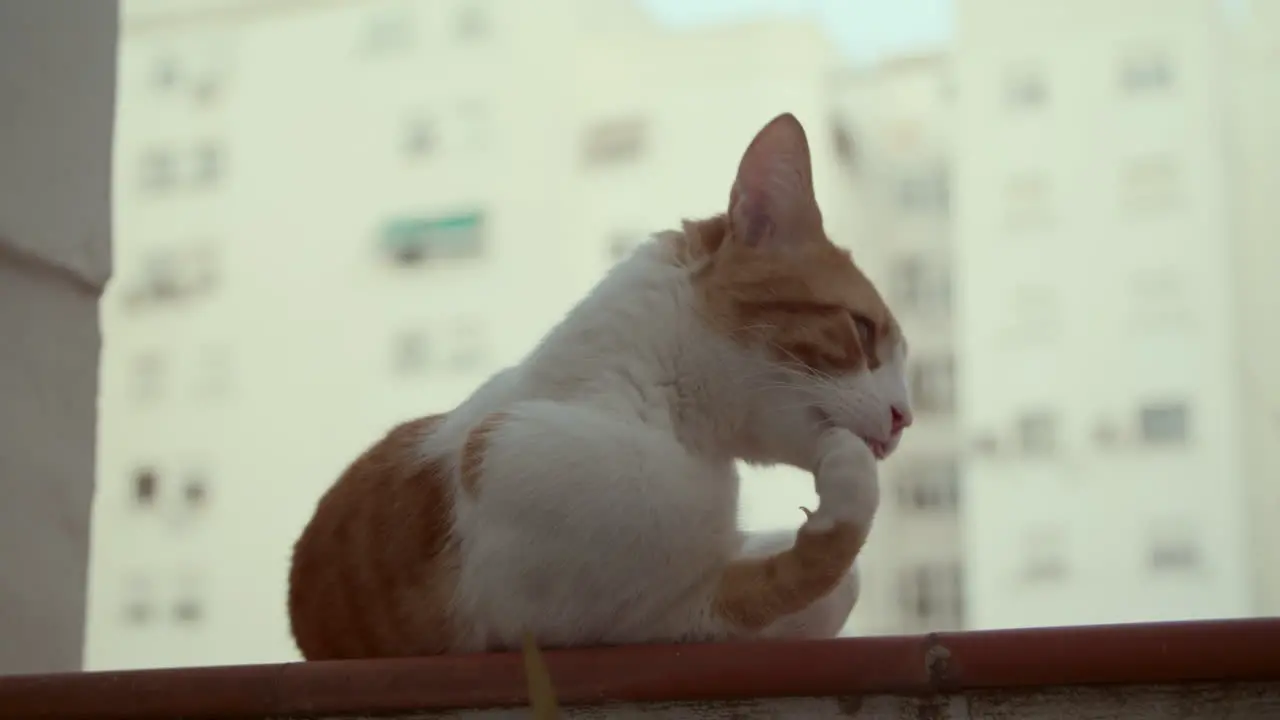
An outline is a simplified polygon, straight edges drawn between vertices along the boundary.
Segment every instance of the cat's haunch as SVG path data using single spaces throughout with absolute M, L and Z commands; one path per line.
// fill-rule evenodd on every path
M 784 113 L 759 130 L 742 157 L 724 213 L 655 235 L 609 273 L 520 363 L 495 374 L 455 409 L 400 424 L 353 462 L 328 491 L 293 549 L 288 602 L 293 635 L 307 660 L 407 656 L 519 648 L 528 633 L 543 647 L 834 635 L 842 628 L 859 595 L 855 564 L 880 501 L 876 460 L 892 453 L 912 418 L 904 371 L 907 342 L 880 294 L 845 251 L 828 239 L 814 192 L 808 142 L 799 120 Z M 813 473 L 819 502 L 796 532 L 745 534 L 738 529 L 738 462 L 792 465 Z

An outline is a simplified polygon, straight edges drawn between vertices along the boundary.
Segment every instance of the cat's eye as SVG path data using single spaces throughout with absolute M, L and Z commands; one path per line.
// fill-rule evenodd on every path
M 871 347 L 874 343 L 876 335 L 876 327 L 875 323 L 865 316 L 857 313 L 851 313 L 851 318 L 854 324 L 860 344 L 865 348 Z

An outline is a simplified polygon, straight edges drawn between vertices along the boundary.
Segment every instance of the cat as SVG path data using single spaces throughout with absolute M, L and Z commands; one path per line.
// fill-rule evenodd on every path
M 787 112 L 767 123 L 744 150 L 725 213 L 657 233 L 614 267 L 519 364 L 497 372 L 454 410 L 398 424 L 350 465 L 323 497 L 294 547 L 287 595 L 292 633 L 307 660 L 410 656 L 517 649 L 529 634 L 543 647 L 832 637 L 843 628 L 860 592 L 856 563 L 879 503 L 877 462 L 894 452 L 912 417 L 905 374 L 906 338 L 880 294 L 847 253 L 829 240 L 814 193 L 809 143 L 800 121 Z M 797 531 L 745 534 L 738 528 L 738 462 L 784 464 L 812 472 L 819 501 Z

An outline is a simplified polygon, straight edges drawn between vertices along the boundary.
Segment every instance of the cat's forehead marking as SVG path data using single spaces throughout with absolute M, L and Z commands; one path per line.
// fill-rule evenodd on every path
M 793 245 L 785 253 L 761 253 L 726 243 L 725 235 L 731 231 L 721 218 L 685 224 L 682 240 L 673 239 L 675 256 L 698 268 L 696 278 L 709 319 L 731 336 L 761 340 L 785 360 L 796 361 L 823 372 L 850 372 L 875 369 L 891 359 L 902 336 L 898 324 L 877 289 L 856 264 L 848 250 L 835 246 L 823 232 Z M 877 338 L 870 347 L 862 348 L 852 316 L 860 316 L 872 322 Z

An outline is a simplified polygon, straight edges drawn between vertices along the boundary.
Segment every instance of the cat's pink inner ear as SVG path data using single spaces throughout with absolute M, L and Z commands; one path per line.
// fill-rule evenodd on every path
M 759 131 L 743 155 L 731 193 L 729 213 L 735 238 L 751 247 L 790 244 L 811 237 L 814 226 L 821 229 L 821 217 L 814 194 L 810 153 L 804 129 L 793 115 L 787 113 L 777 117 Z

